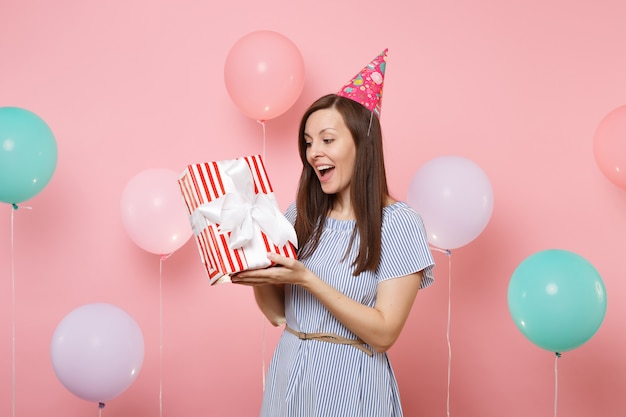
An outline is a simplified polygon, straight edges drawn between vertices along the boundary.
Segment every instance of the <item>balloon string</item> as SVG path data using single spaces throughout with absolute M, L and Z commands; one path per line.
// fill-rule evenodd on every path
M 558 360 L 561 356 L 561 353 L 557 352 L 555 352 L 555 362 L 554 366 L 555 378 L 555 390 L 554 411 L 554 417 L 557 417 L 557 408 L 558 388 Z
M 12 416 L 15 417 L 16 413 L 16 372 L 15 359 L 16 355 L 15 342 L 15 272 L 14 249 L 14 213 L 17 209 L 17 205 L 13 204 L 14 210 L 11 211 L 11 230 L 10 234 L 11 246 L 11 289 L 12 321 Z
M 436 251 L 446 254 L 448 257 L 448 294 L 447 317 L 447 322 L 446 335 L 448 350 L 448 358 L 447 381 L 447 416 L 450 417 L 450 395 L 451 367 L 452 353 L 450 337 L 450 327 L 451 319 L 450 321 L 451 311 L 451 284 L 452 268 L 451 251 L 447 249 L 442 249 L 434 246 L 430 246 L 430 249 Z
M 448 294 L 447 317 L 447 322 L 446 335 L 448 350 L 448 358 L 447 381 L 447 416 L 450 417 L 450 399 L 451 367 L 452 353 L 450 337 L 451 309 L 451 285 L 452 267 L 452 263 L 451 252 L 448 250 L 445 251 L 448 257 L 448 267 L 449 272 L 448 277 Z
M 451 374 L 451 367 L 452 353 L 450 337 L 451 309 L 451 288 L 452 266 L 451 251 L 447 249 L 442 249 L 434 246 L 430 246 L 430 249 L 446 254 L 448 257 L 448 293 L 447 316 L 447 320 L 446 335 L 448 350 L 448 358 L 447 381 L 447 416 L 450 417 L 450 396 Z
M 261 351 L 262 357 L 262 388 L 263 392 L 265 391 L 266 379 L 265 369 L 266 369 L 265 363 L 265 359 L 266 349 L 265 351 L 266 343 L 266 327 L 265 318 L 262 314 L 261 320 L 262 318 L 262 353 Z
M 12 363 L 11 367 L 12 371 L 12 416 L 15 417 L 16 413 L 16 325 L 15 320 L 16 314 L 15 291 L 15 263 L 14 230 L 14 219 L 15 221 L 14 213 L 19 208 L 16 203 L 12 203 L 11 220 L 10 232 L 11 276 L 11 306 L 12 324 L 11 328 L 12 350 Z M 21 208 L 31 209 L 31 207 L 24 207 Z
M 163 411 L 163 402 L 162 398 L 163 394 L 162 362 L 163 354 L 163 307 L 162 284 L 163 262 L 165 260 L 172 254 L 160 255 L 159 273 L 159 416 L 162 417 Z
M 257 120 L 258 123 L 261 124 L 262 128 L 262 157 L 263 161 L 265 161 L 266 145 L 266 128 L 265 121 L 263 120 Z

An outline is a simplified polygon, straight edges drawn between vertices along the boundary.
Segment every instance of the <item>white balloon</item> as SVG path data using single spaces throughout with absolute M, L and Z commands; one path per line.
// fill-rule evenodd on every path
M 417 170 L 411 181 L 407 196 L 407 203 L 411 206 L 421 215 L 425 225 L 429 243 L 439 248 L 451 250 L 467 245 L 482 233 L 489 221 L 493 210 L 493 190 L 488 177 L 478 165 L 470 160 L 459 156 L 440 156 L 429 161 Z
M 142 365 L 144 354 L 144 341 L 140 327 L 128 313 L 116 306 L 104 303 L 83 305 L 69 313 L 58 325 L 53 336 L 51 346 L 51 359 L 56 376 L 67 389 L 75 395 L 85 400 L 103 403 L 117 396 L 127 389 L 135 380 Z

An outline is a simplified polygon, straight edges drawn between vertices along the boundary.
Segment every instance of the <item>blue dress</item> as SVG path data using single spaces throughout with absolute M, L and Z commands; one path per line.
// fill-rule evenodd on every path
M 268 371 L 260 417 L 402 417 L 402 413 L 397 382 L 387 354 L 374 352 L 373 357 L 352 346 L 316 340 L 301 340 L 294 334 L 284 331 L 277 345 Z M 318 248 L 314 254 L 302 262 L 316 275 L 344 294 L 370 307 L 375 306 L 378 282 L 425 270 L 420 288 L 424 288 L 432 284 L 434 262 L 428 245 L 423 223 L 419 215 L 405 203 L 398 202 L 384 208 L 382 230 L 382 255 L 378 269 L 353 276 L 351 264 L 358 251 L 358 236 L 349 256 L 343 260 L 355 225 L 355 220 L 327 219 Z M 285 310 L 287 326 L 301 332 L 331 332 L 349 339 L 356 339 L 355 335 L 334 318 L 318 300 L 300 286 L 286 285 L 285 290 Z M 296 216 L 296 207 L 292 204 L 284 214 L 293 224 Z

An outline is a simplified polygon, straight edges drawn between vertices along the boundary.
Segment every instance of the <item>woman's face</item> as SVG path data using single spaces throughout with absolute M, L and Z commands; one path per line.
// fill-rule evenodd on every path
M 314 169 L 320 182 L 323 192 L 327 194 L 338 194 L 349 195 L 350 187 L 356 161 L 356 144 L 341 115 L 335 108 L 318 110 L 310 115 L 306 122 L 304 135 L 307 146 L 306 151 L 307 161 Z

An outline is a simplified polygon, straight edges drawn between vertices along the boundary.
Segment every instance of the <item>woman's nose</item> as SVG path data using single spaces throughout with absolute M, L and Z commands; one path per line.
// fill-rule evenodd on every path
M 321 147 L 319 142 L 317 141 L 312 141 L 309 147 L 309 152 L 312 157 L 315 157 L 320 155 L 324 152 L 322 152 L 322 147 Z

